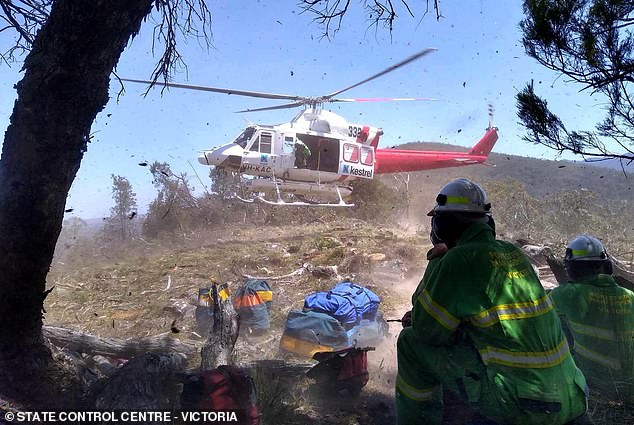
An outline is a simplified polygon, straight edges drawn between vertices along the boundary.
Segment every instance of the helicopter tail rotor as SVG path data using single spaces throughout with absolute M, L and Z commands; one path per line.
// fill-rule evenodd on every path
M 488 112 L 489 122 L 488 129 L 491 129 L 493 126 L 494 108 L 493 104 L 492 103 L 488 103 Z

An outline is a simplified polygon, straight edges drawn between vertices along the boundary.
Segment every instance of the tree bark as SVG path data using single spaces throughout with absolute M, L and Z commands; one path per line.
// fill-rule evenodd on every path
M 226 284 L 220 285 L 212 284 L 213 314 L 213 325 L 210 333 L 201 351 L 201 367 L 202 371 L 214 369 L 221 365 L 228 365 L 232 363 L 232 356 L 235 344 L 239 334 L 240 325 L 238 315 L 234 307 L 231 295 L 224 298 L 218 295 L 224 287 L 226 292 Z
M 55 394 L 63 381 L 37 372 L 51 366 L 50 350 L 44 345 L 41 336 L 43 304 L 46 294 L 46 277 L 61 228 L 67 194 L 79 168 L 81 160 L 89 142 L 92 122 L 108 101 L 109 78 L 131 36 L 138 33 L 142 20 L 151 12 L 152 0 L 58 0 L 53 3 L 49 19 L 37 34 L 31 50 L 24 62 L 24 78 L 17 85 L 18 96 L 5 136 L 0 165 L 0 290 L 0 392 L 19 399 L 23 396 L 30 401 L 34 400 L 32 392 Z M 37 385 L 24 385 L 42 379 Z
M 198 349 L 195 344 L 182 341 L 173 338 L 163 337 L 136 338 L 128 340 L 101 337 L 65 328 L 49 326 L 43 326 L 43 335 L 57 347 L 65 348 L 78 353 L 84 353 L 92 355 L 99 355 L 112 358 L 130 358 L 143 355 L 147 353 L 159 353 L 172 352 L 181 353 L 190 358 L 198 355 Z
M 178 353 L 168 354 L 148 354 L 135 358 L 124 365 L 111 377 L 104 382 L 96 385 L 94 391 L 94 407 L 99 410 L 104 411 L 126 410 L 167 411 L 176 410 L 179 405 L 178 401 L 179 391 L 177 385 L 177 374 L 183 371 L 185 364 L 185 357 Z

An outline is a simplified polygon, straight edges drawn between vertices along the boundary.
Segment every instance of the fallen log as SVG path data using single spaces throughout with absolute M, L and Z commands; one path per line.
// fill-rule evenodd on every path
M 95 385 L 93 389 L 93 399 L 96 409 L 104 411 L 127 410 L 152 411 L 165 411 L 176 410 L 179 406 L 179 391 L 177 375 L 183 371 L 185 364 L 185 357 L 179 353 L 163 353 L 161 354 L 148 354 L 132 359 L 120 368 L 108 379 Z M 147 423 L 161 423 L 161 419 L 143 421 Z
M 147 353 L 167 353 L 172 352 L 185 354 L 188 358 L 195 357 L 198 353 L 198 348 L 195 344 L 178 340 L 168 336 L 158 337 L 137 338 L 126 340 L 102 337 L 66 328 L 51 326 L 44 326 L 42 330 L 43 336 L 49 340 L 55 346 L 67 349 L 71 351 L 93 355 L 100 355 L 111 358 L 130 358 L 143 355 Z

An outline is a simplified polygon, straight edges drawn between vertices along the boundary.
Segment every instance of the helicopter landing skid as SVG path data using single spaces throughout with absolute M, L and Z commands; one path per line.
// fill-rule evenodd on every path
M 251 199 L 246 199 L 239 196 L 235 195 L 237 199 L 243 202 L 248 203 L 260 202 L 268 205 L 281 206 L 297 206 L 320 207 L 353 207 L 355 204 L 349 204 L 344 201 L 341 197 L 338 203 L 321 203 L 309 200 L 302 197 L 301 196 L 300 201 L 289 202 L 285 201 L 280 197 L 277 201 L 272 201 L 268 200 L 261 196 L 256 196 Z
M 241 201 L 245 203 L 254 203 L 255 201 L 255 199 L 245 199 L 237 195 L 235 195 L 236 198 Z
M 296 206 L 319 207 L 353 207 L 355 204 L 349 204 L 342 200 L 338 203 L 322 203 L 309 201 L 305 200 L 301 201 L 288 202 L 283 200 L 274 201 L 270 201 L 260 196 L 257 196 L 252 200 L 246 202 L 251 202 L 256 201 L 264 203 L 268 205 L 281 206 Z

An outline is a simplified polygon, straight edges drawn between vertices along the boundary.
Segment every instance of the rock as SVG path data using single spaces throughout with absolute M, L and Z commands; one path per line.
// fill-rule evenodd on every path
M 170 299 L 170 304 L 164 307 L 163 310 L 168 312 L 180 318 L 187 316 L 193 315 L 194 309 L 195 311 L 195 306 L 191 304 L 188 300 L 182 299 Z
M 369 261 L 376 262 L 382 261 L 385 260 L 386 256 L 385 254 L 381 253 L 372 253 L 374 254 L 369 254 L 368 257 Z

